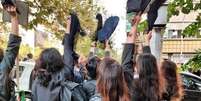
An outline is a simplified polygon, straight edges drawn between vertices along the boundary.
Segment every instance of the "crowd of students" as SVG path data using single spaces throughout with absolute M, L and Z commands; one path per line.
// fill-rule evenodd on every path
M 144 44 L 142 52 L 135 52 L 136 48 L 137 32 L 137 27 L 140 21 L 141 16 L 137 15 L 133 18 L 133 22 L 131 30 L 127 35 L 126 41 L 124 44 L 124 48 L 122 56 L 122 62 L 120 63 L 116 60 L 111 57 L 109 53 L 109 48 L 108 41 L 105 42 L 106 46 L 105 57 L 101 59 L 97 56 L 95 51 L 96 45 L 94 42 L 92 45 L 92 49 L 89 54 L 89 56 L 85 62 L 78 62 L 83 60 L 78 58 L 79 57 L 74 50 L 74 42 L 75 36 L 78 31 L 79 27 L 78 18 L 73 14 L 67 18 L 66 24 L 67 22 L 66 32 L 63 38 L 64 51 L 64 55 L 61 55 L 57 49 L 53 48 L 48 48 L 43 50 L 40 55 L 36 62 L 34 70 L 32 71 L 31 82 L 30 88 L 32 92 L 32 100 L 35 101 L 181 101 L 183 96 L 183 90 L 181 82 L 181 78 L 177 72 L 177 67 L 175 63 L 169 60 L 163 60 L 160 64 L 156 59 L 151 53 L 150 49 L 149 44 L 152 34 L 150 31 L 146 36 L 146 43 Z M 18 33 L 19 28 L 18 25 L 18 21 L 16 12 L 16 8 L 12 6 L 9 6 L 5 8 L 11 16 L 12 29 L 8 43 L 7 49 L 3 55 L 2 48 L 0 51 L 0 95 L 1 100 L 10 101 L 12 98 L 9 88 L 8 76 L 13 66 L 20 47 L 21 38 Z

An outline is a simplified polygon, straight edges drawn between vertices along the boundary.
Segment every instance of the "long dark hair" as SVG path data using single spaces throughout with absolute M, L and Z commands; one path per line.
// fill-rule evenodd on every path
M 86 66 L 88 71 L 88 74 L 91 79 L 96 79 L 96 77 L 97 73 L 96 73 L 98 65 L 100 64 L 101 59 L 96 56 L 91 56 L 93 57 L 90 57 Z
M 138 89 L 137 92 L 138 93 L 141 95 L 142 95 L 143 99 L 146 99 L 146 101 L 159 101 L 161 95 L 160 86 L 161 85 L 160 82 L 160 75 L 159 70 L 157 64 L 156 58 L 153 55 L 146 53 L 142 54 L 140 54 L 137 59 L 136 68 L 137 66 L 137 71 L 139 75 L 139 79 L 137 80 L 136 89 Z
M 163 95 L 163 97 L 165 100 L 176 101 L 174 100 L 181 101 L 183 94 L 183 90 L 181 81 L 182 81 L 178 73 L 177 72 L 177 65 L 173 62 L 169 60 L 164 60 L 161 65 L 161 71 L 165 79 L 166 83 L 166 91 Z
M 49 83 L 52 79 L 52 75 L 61 70 L 64 66 L 63 60 L 61 55 L 58 50 L 57 50 L 54 48 L 49 48 L 44 50 L 43 50 L 40 55 L 39 59 L 36 61 L 35 70 L 36 71 L 35 75 L 38 79 L 41 85 L 43 85 L 43 86 L 47 87 Z
M 102 97 L 102 101 L 129 101 L 130 96 L 129 98 L 128 88 L 124 78 L 124 74 L 122 68 L 118 62 L 113 59 L 109 58 L 104 58 L 101 62 L 97 70 L 98 75 L 97 82 L 97 87 L 98 91 L 101 95 Z

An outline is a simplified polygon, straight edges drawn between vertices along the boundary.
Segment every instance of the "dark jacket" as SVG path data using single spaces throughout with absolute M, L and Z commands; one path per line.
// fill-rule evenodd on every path
M 21 37 L 11 34 L 10 33 L 8 44 L 7 49 L 2 60 L 0 64 L 0 94 L 3 96 L 8 100 L 9 100 L 11 96 L 9 90 L 8 83 L 9 85 L 8 78 L 9 80 L 9 75 L 15 63 L 15 60 L 19 51 L 19 49 L 21 41 Z
M 139 91 L 135 91 L 139 89 L 136 88 L 136 82 L 134 82 L 138 80 L 136 79 L 134 79 L 134 65 L 136 60 L 136 56 L 134 52 L 135 50 L 135 44 L 129 43 L 130 44 L 126 44 L 125 43 L 123 52 L 122 57 L 122 65 L 124 73 L 125 79 L 127 83 L 129 90 L 129 94 L 130 92 L 132 99 L 131 97 L 132 101 L 146 101 L 142 99 L 145 97 L 139 95 L 141 94 L 137 92 Z M 143 53 L 151 53 L 150 47 L 149 46 L 145 46 L 144 48 L 143 46 Z
M 135 60 L 134 55 L 135 45 L 133 44 L 126 44 L 125 43 L 123 52 L 122 57 L 122 65 L 124 73 L 124 76 L 127 83 L 129 89 L 129 93 L 130 93 L 132 98 L 130 99 L 133 99 L 134 85 L 134 62 Z
M 34 82 L 32 88 L 33 101 L 61 101 L 62 99 L 60 98 L 61 94 L 60 96 L 62 89 L 62 82 L 64 82 L 68 83 L 69 87 L 68 85 L 69 88 L 73 88 L 72 90 L 71 91 L 72 95 L 71 97 L 71 101 L 87 101 L 86 98 L 85 94 L 81 85 L 80 87 L 79 84 L 73 83 L 75 82 L 68 81 L 64 81 L 63 75 L 62 72 L 60 72 L 54 75 L 52 75 L 52 79 L 48 85 L 49 86 L 45 87 L 41 85 L 39 80 L 38 79 L 34 80 Z M 74 84 L 78 85 L 79 86 L 74 86 Z M 75 87 L 74 89 L 73 86 L 74 87 Z M 63 95 L 62 97 L 64 97 Z
M 83 83 L 83 89 L 86 94 L 86 95 L 88 99 L 89 100 L 96 92 L 96 80 L 89 80 Z

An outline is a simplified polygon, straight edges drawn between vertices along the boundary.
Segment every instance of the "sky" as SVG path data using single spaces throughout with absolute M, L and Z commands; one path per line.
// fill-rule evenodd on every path
M 102 15 L 106 17 L 104 18 L 107 18 L 113 15 L 114 16 L 118 16 L 120 19 L 120 21 L 116 29 L 111 38 L 111 39 L 114 43 L 114 48 L 113 46 L 114 50 L 115 50 L 119 53 L 121 53 L 123 48 L 122 42 L 123 43 L 124 43 L 126 39 L 126 0 L 98 0 L 99 5 L 103 7 L 106 11 L 106 15 Z

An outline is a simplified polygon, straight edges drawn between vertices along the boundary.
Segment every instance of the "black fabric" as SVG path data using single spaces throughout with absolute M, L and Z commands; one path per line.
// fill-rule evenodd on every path
M 83 90 L 82 86 L 76 83 L 69 81 L 65 82 L 64 81 L 61 85 L 62 87 L 60 93 L 60 101 L 87 101 L 87 99 Z
M 63 75 L 62 72 L 58 73 L 51 77 L 55 78 L 53 79 L 52 79 L 48 86 L 48 87 L 43 87 L 37 79 L 35 80 L 34 81 L 32 88 L 33 101 L 88 101 L 85 99 L 87 99 L 82 86 L 78 84 L 71 81 L 66 80 L 64 81 Z M 70 99 L 72 100 L 69 100 Z
M 101 42 L 105 42 L 105 40 L 109 39 L 112 34 L 115 30 L 119 22 L 119 17 L 117 16 L 112 16 L 110 17 L 106 20 L 104 25 L 102 29 L 98 31 L 98 40 Z
M 141 10 L 141 6 L 142 0 L 128 0 L 127 3 L 127 13 L 135 12 L 139 12 Z
M 140 11 L 144 12 L 147 7 L 151 1 L 152 0 L 142 0 L 141 6 L 141 10 Z
M 81 29 L 80 25 L 80 22 L 78 17 L 76 13 L 72 13 L 70 14 L 71 16 L 71 25 L 70 34 L 71 34 L 75 35 L 78 31 L 79 33 Z
M 83 83 L 83 89 L 85 92 L 88 99 L 88 100 L 95 94 L 96 90 L 96 80 L 89 80 Z
M 123 52 L 122 57 L 122 65 L 124 73 L 125 79 L 125 80 L 127 83 L 129 90 L 129 92 L 132 98 L 130 99 L 133 99 L 133 94 L 134 90 L 132 89 L 134 89 L 133 85 L 134 86 L 133 82 L 134 80 L 134 76 L 133 78 L 134 74 L 134 68 L 133 64 L 134 66 L 135 57 L 133 57 L 134 55 L 135 45 L 133 44 L 126 44 L 125 43 Z M 136 100 L 131 100 L 134 101 L 138 101 Z
M 153 29 L 154 25 L 155 22 L 158 16 L 158 10 L 166 0 L 155 0 L 150 6 L 150 11 L 149 9 L 147 17 L 148 19 L 148 31 L 151 31 Z
M 9 77 L 9 75 L 15 63 L 15 60 L 19 51 L 21 41 L 21 37 L 11 34 L 10 34 L 9 38 L 8 45 L 3 58 L 1 62 L 0 63 L 0 94 L 4 96 L 8 100 L 10 100 L 11 96 L 11 94 L 12 88 L 11 90 L 11 85 L 7 85 L 12 81 Z
M 94 37 L 95 40 L 93 41 L 98 41 L 98 34 L 97 34 L 99 30 L 101 30 L 103 26 L 103 23 L 102 16 L 99 12 L 96 16 L 97 22 L 98 20 L 97 27 L 95 34 L 95 39 Z
M 80 85 L 75 88 L 74 89 L 72 94 L 72 98 L 71 101 L 88 101 L 84 91 L 82 85 Z
M 150 2 L 152 0 L 128 0 L 127 3 L 127 13 L 136 12 L 140 12 L 140 11 L 144 12 L 144 11 Z
M 74 35 L 72 34 L 65 34 L 63 41 L 64 49 L 64 64 L 65 72 L 65 76 L 68 80 L 72 80 L 73 78 L 73 73 L 74 61 L 74 56 L 73 58 L 74 54 L 74 50 L 73 49 L 74 45 L 73 47 L 74 41 Z

